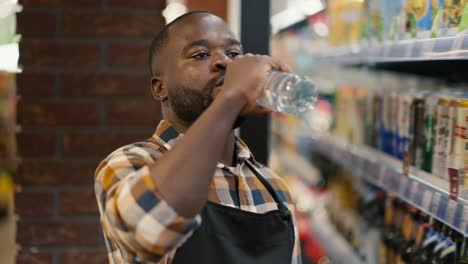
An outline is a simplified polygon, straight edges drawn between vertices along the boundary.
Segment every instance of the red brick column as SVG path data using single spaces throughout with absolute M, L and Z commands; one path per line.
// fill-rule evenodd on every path
M 93 187 L 94 171 L 99 161 L 117 147 L 137 140 L 149 138 L 160 118 L 160 108 L 150 95 L 150 82 L 147 67 L 147 51 L 150 40 L 160 29 L 164 23 L 161 12 L 165 4 L 165 0 L 23 0 L 24 11 L 18 15 L 18 30 L 23 36 L 21 44 L 21 62 L 25 71 L 18 76 L 18 89 L 21 99 L 18 109 L 18 116 L 22 131 L 18 136 L 19 154 L 22 160 L 17 178 L 22 190 L 16 196 L 16 206 L 20 219 L 18 226 L 18 242 L 21 246 L 18 263 L 34 264 L 39 263 L 107 263 Z

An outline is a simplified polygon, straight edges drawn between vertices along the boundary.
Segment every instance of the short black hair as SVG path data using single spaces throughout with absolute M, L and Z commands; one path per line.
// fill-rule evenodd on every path
M 178 17 L 163 27 L 161 31 L 152 39 L 149 51 L 149 70 L 151 75 L 153 75 L 153 62 L 154 58 L 158 55 L 159 52 L 164 46 L 167 42 L 169 36 L 168 32 L 169 28 L 177 22 L 188 16 L 199 13 L 212 14 L 212 13 L 207 11 L 201 10 L 197 10 L 199 11 L 194 11 L 188 12 Z

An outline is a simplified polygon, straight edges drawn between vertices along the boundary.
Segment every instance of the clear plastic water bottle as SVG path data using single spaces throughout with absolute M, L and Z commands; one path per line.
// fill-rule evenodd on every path
M 317 101 L 317 90 L 315 85 L 308 77 L 277 71 L 272 71 L 266 81 L 264 94 L 258 99 L 257 103 L 262 106 L 271 110 L 301 117 L 315 108 Z

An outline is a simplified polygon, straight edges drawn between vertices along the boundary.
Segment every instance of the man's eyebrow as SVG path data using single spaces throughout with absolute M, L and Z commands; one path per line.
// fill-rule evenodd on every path
M 209 43 L 208 39 L 200 39 L 191 42 L 184 46 L 183 50 L 184 52 L 188 50 L 193 47 L 200 46 L 209 47 Z M 241 43 L 236 39 L 232 38 L 225 38 L 224 40 L 228 46 L 231 46 L 236 45 L 242 47 Z
M 225 40 L 226 44 L 227 42 L 229 46 L 236 45 L 237 45 L 242 47 L 241 43 L 237 39 L 231 38 L 226 38 Z
M 183 50 L 184 52 L 188 50 L 193 47 L 198 46 L 203 46 L 207 47 L 209 46 L 209 42 L 208 39 L 200 39 L 191 42 L 184 46 Z

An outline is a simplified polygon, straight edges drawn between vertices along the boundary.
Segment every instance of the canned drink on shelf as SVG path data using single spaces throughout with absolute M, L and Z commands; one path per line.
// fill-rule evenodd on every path
M 434 150 L 432 166 L 432 173 L 436 176 L 446 180 L 448 180 L 446 169 L 447 152 L 449 140 L 450 138 L 449 133 L 451 133 L 451 129 L 449 127 L 450 121 L 449 112 L 450 98 L 446 97 L 440 97 L 438 101 L 436 109 L 436 118 L 435 135 Z
M 398 97 L 398 106 L 396 110 L 397 114 L 397 139 L 396 156 L 398 159 L 403 160 L 404 154 L 408 155 L 409 150 L 410 136 L 410 130 L 411 124 L 410 126 L 411 107 L 414 96 L 410 93 Z
M 398 155 L 398 116 L 399 98 L 397 94 L 398 93 L 392 92 L 389 97 L 390 102 L 389 115 L 390 115 L 389 122 L 390 131 L 389 132 L 389 139 L 390 143 L 389 154 L 393 155 L 395 157 L 399 156 Z
M 410 135 L 411 139 L 410 146 L 410 164 L 415 167 L 419 169 L 423 169 L 424 154 L 425 140 L 424 130 L 425 125 L 424 121 L 425 111 L 425 100 L 424 95 L 420 94 L 419 93 L 413 101 L 411 105 L 410 130 Z
M 384 94 L 382 98 L 382 122 L 383 126 L 381 128 L 382 150 L 384 152 L 391 155 L 392 153 L 392 146 L 393 142 L 392 131 L 392 111 L 391 96 L 388 94 Z
M 382 95 L 380 94 L 375 94 L 372 98 L 372 112 L 371 110 L 372 118 L 372 137 L 371 141 L 372 146 L 380 150 L 383 150 L 383 139 L 381 136 L 383 132 L 382 133 L 383 125 L 383 118 L 382 120 L 383 108 Z
M 432 94 L 426 98 L 424 105 L 424 132 L 423 130 L 424 137 L 423 160 L 422 169 L 428 173 L 432 173 L 432 166 L 434 153 L 435 143 L 435 138 L 436 130 L 435 132 L 436 117 L 437 119 L 436 112 L 438 96 L 436 94 Z
M 451 106 L 451 110 L 453 118 L 453 136 L 451 144 L 449 160 L 447 162 L 447 167 L 455 169 L 458 173 L 459 187 L 459 194 L 464 197 L 468 197 L 468 99 L 458 99 L 452 101 Z

